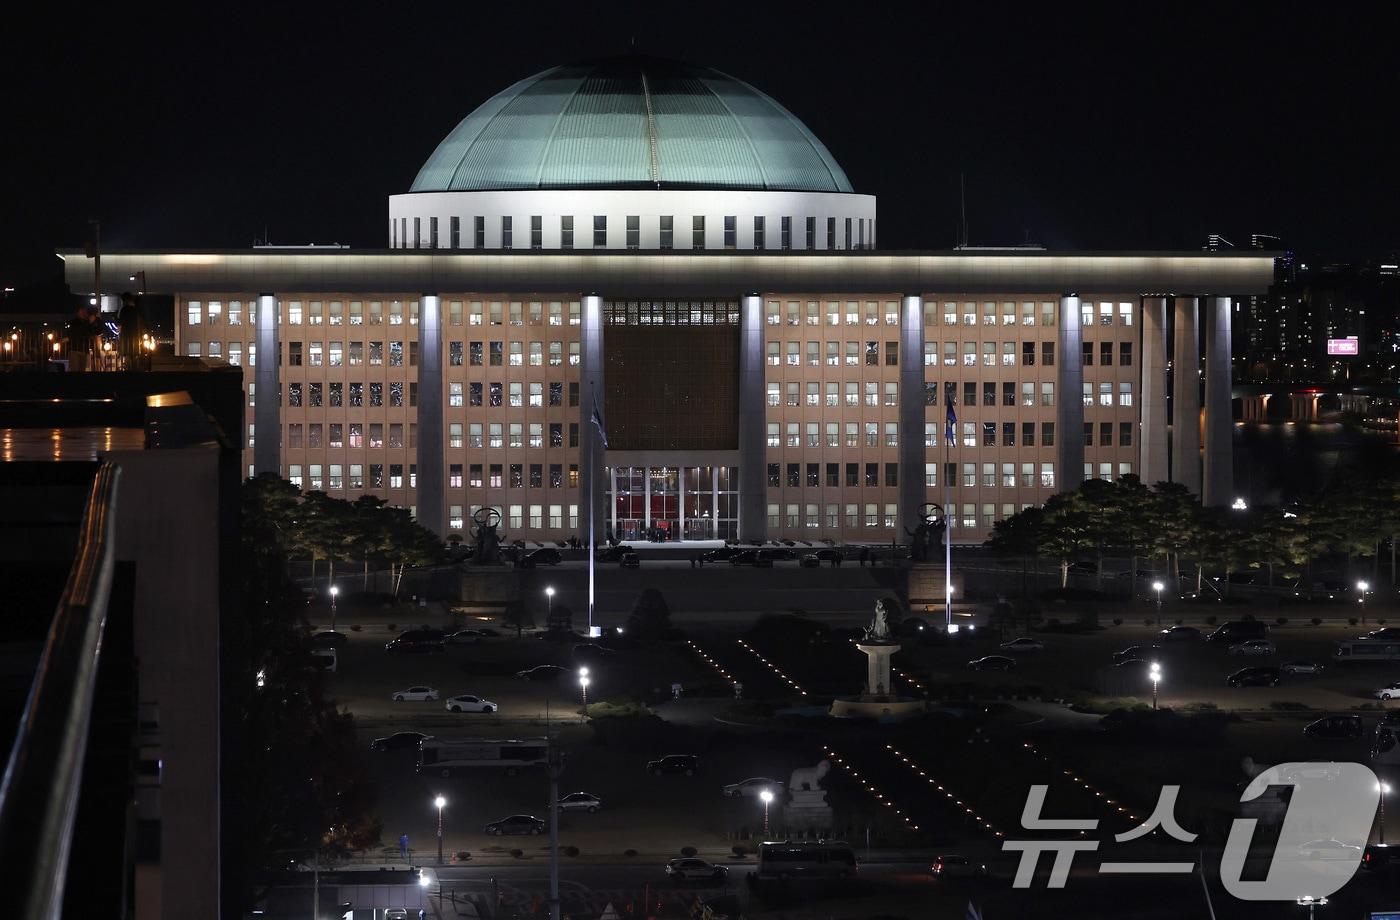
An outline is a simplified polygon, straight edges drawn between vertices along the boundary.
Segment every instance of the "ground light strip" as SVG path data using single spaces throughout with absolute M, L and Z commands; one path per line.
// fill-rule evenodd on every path
M 689 647 L 703 660 L 712 668 L 727 680 L 737 687 L 739 682 L 726 670 L 721 666 L 712 658 L 696 643 L 692 640 L 686 640 Z
M 796 682 L 780 669 L 774 665 L 742 639 L 738 639 L 738 644 L 755 657 L 795 690 L 797 690 L 801 695 L 806 696 L 806 691 Z
M 887 744 L 885 748 L 893 756 L 899 759 L 907 766 L 959 807 L 976 822 L 999 838 L 1005 837 L 1003 833 L 997 829 L 988 821 L 942 785 L 937 782 L 936 778 L 926 772 L 913 760 L 892 746 Z
M 1037 749 L 1029 742 L 1023 742 L 1023 747 L 1029 752 L 1038 756 L 1049 766 L 1053 769 L 1059 769 L 1062 774 L 1099 798 L 1107 805 L 1134 821 L 1142 820 L 1139 816 L 1131 813 L 1123 804 L 1109 797 L 1104 793 L 1071 771 L 1057 766 L 1050 757 Z
M 881 804 L 890 809 L 905 822 L 910 829 L 917 831 L 921 829 L 900 808 L 896 807 L 893 801 L 887 798 L 871 783 L 866 779 L 848 762 L 833 749 L 823 745 L 822 749 L 827 758 L 849 774 Z

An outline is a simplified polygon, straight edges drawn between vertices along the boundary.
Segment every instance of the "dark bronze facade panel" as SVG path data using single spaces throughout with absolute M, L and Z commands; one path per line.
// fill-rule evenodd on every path
M 610 450 L 734 450 L 737 444 L 739 327 L 728 321 L 731 314 L 737 316 L 737 304 L 710 301 L 705 303 L 709 323 L 635 321 L 635 317 L 649 315 L 632 304 L 610 303 L 604 308 L 607 324 L 605 364 L 605 414 Z M 689 318 L 691 312 L 685 303 L 669 306 L 665 314 Z

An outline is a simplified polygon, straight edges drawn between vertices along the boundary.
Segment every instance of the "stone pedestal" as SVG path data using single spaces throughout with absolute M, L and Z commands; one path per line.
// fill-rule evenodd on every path
M 867 655 L 867 679 L 865 689 L 862 695 L 862 700 L 879 700 L 893 695 L 891 656 L 903 646 L 898 644 L 882 641 L 857 642 L 857 648 Z
M 830 712 L 833 717 L 852 718 L 902 719 L 925 711 L 926 705 L 924 700 L 901 697 L 894 691 L 891 658 L 902 647 L 898 643 L 885 639 L 869 639 L 857 643 L 857 648 L 867 655 L 867 678 L 864 690 L 858 697 L 834 699 Z

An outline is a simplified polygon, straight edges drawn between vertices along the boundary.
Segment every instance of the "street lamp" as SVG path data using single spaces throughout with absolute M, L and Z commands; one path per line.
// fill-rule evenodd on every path
M 1309 920 L 1313 920 L 1315 907 L 1320 906 L 1326 906 L 1329 900 L 1325 897 L 1315 897 L 1306 895 L 1297 898 L 1296 903 L 1300 906 L 1307 906 L 1309 913 Z
M 1361 622 L 1363 626 L 1366 622 L 1365 615 L 1366 595 L 1369 589 L 1369 583 L 1364 580 L 1357 581 L 1357 588 L 1359 592 L 1359 602 L 1361 606 Z
M 545 588 L 545 592 L 547 600 L 547 610 L 546 627 L 549 628 L 552 626 L 552 599 L 555 593 L 555 589 L 551 586 Z
M 439 866 L 443 864 L 443 810 L 446 804 L 446 799 L 439 794 L 435 799 L 433 803 L 437 810 L 438 821 L 437 826 L 438 862 Z
M 331 601 L 331 616 L 332 614 L 331 630 L 334 631 L 336 627 L 337 611 L 337 599 L 339 591 L 338 586 L 332 585 L 329 590 Z
M 582 705 L 583 707 L 582 716 L 585 721 L 587 717 L 587 689 L 590 682 L 588 667 L 581 667 L 578 672 L 578 679 L 581 690 Z
M 1248 510 L 1248 505 L 1246 501 L 1243 497 L 1236 497 L 1231 506 L 1232 510 L 1243 511 Z
M 1153 710 L 1158 709 L 1158 687 L 1162 674 L 1159 663 L 1154 661 L 1150 664 L 1149 679 L 1151 680 L 1153 689 Z
M 1379 794 L 1379 812 L 1378 841 L 1381 846 L 1385 846 L 1384 825 L 1384 817 L 1385 813 L 1384 808 L 1385 797 L 1391 790 L 1388 784 L 1384 782 L 1378 782 L 1376 788 Z
M 760 798 L 763 804 L 764 814 L 763 834 L 765 840 L 770 836 L 769 823 L 769 811 L 770 805 L 774 798 L 773 793 L 766 788 L 760 791 Z
M 1164 583 L 1159 580 L 1153 582 L 1152 587 L 1156 596 L 1157 626 L 1161 627 L 1162 596 L 1162 592 L 1164 588 Z

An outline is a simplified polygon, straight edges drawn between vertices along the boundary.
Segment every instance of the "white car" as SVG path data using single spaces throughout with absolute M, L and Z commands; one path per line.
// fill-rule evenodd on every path
M 1308 842 L 1299 847 L 1298 853 L 1303 859 L 1320 860 L 1359 860 L 1362 853 L 1362 846 L 1355 844 L 1343 842 L 1334 838 L 1326 838 Z
M 1252 639 L 1229 647 L 1228 654 L 1234 656 L 1261 656 L 1276 654 L 1276 647 L 1272 640 L 1264 639 Z
M 1026 637 L 1021 637 L 1001 644 L 999 648 L 1011 652 L 1030 652 L 1043 650 L 1044 646 L 1043 642 L 1037 639 Z
M 560 798 L 557 804 L 559 809 L 563 811 L 585 811 L 591 813 L 595 813 L 601 809 L 601 800 L 595 795 L 584 792 L 574 792 Z
M 436 701 L 440 698 L 438 691 L 434 688 L 423 686 L 416 686 L 394 692 L 392 698 L 394 702 L 415 701 Z
M 445 707 L 449 712 L 458 713 L 470 712 L 483 713 L 494 713 L 497 709 L 497 703 L 472 695 L 459 695 L 447 699 Z
M 1400 699 L 1400 681 L 1395 681 L 1390 684 L 1375 691 L 1373 695 L 1378 699 L 1383 700 Z
M 768 789 L 776 797 L 783 791 L 784 783 L 769 778 L 759 777 L 752 777 L 739 782 L 724 786 L 722 792 L 726 797 L 745 797 L 758 798 L 764 789 Z

